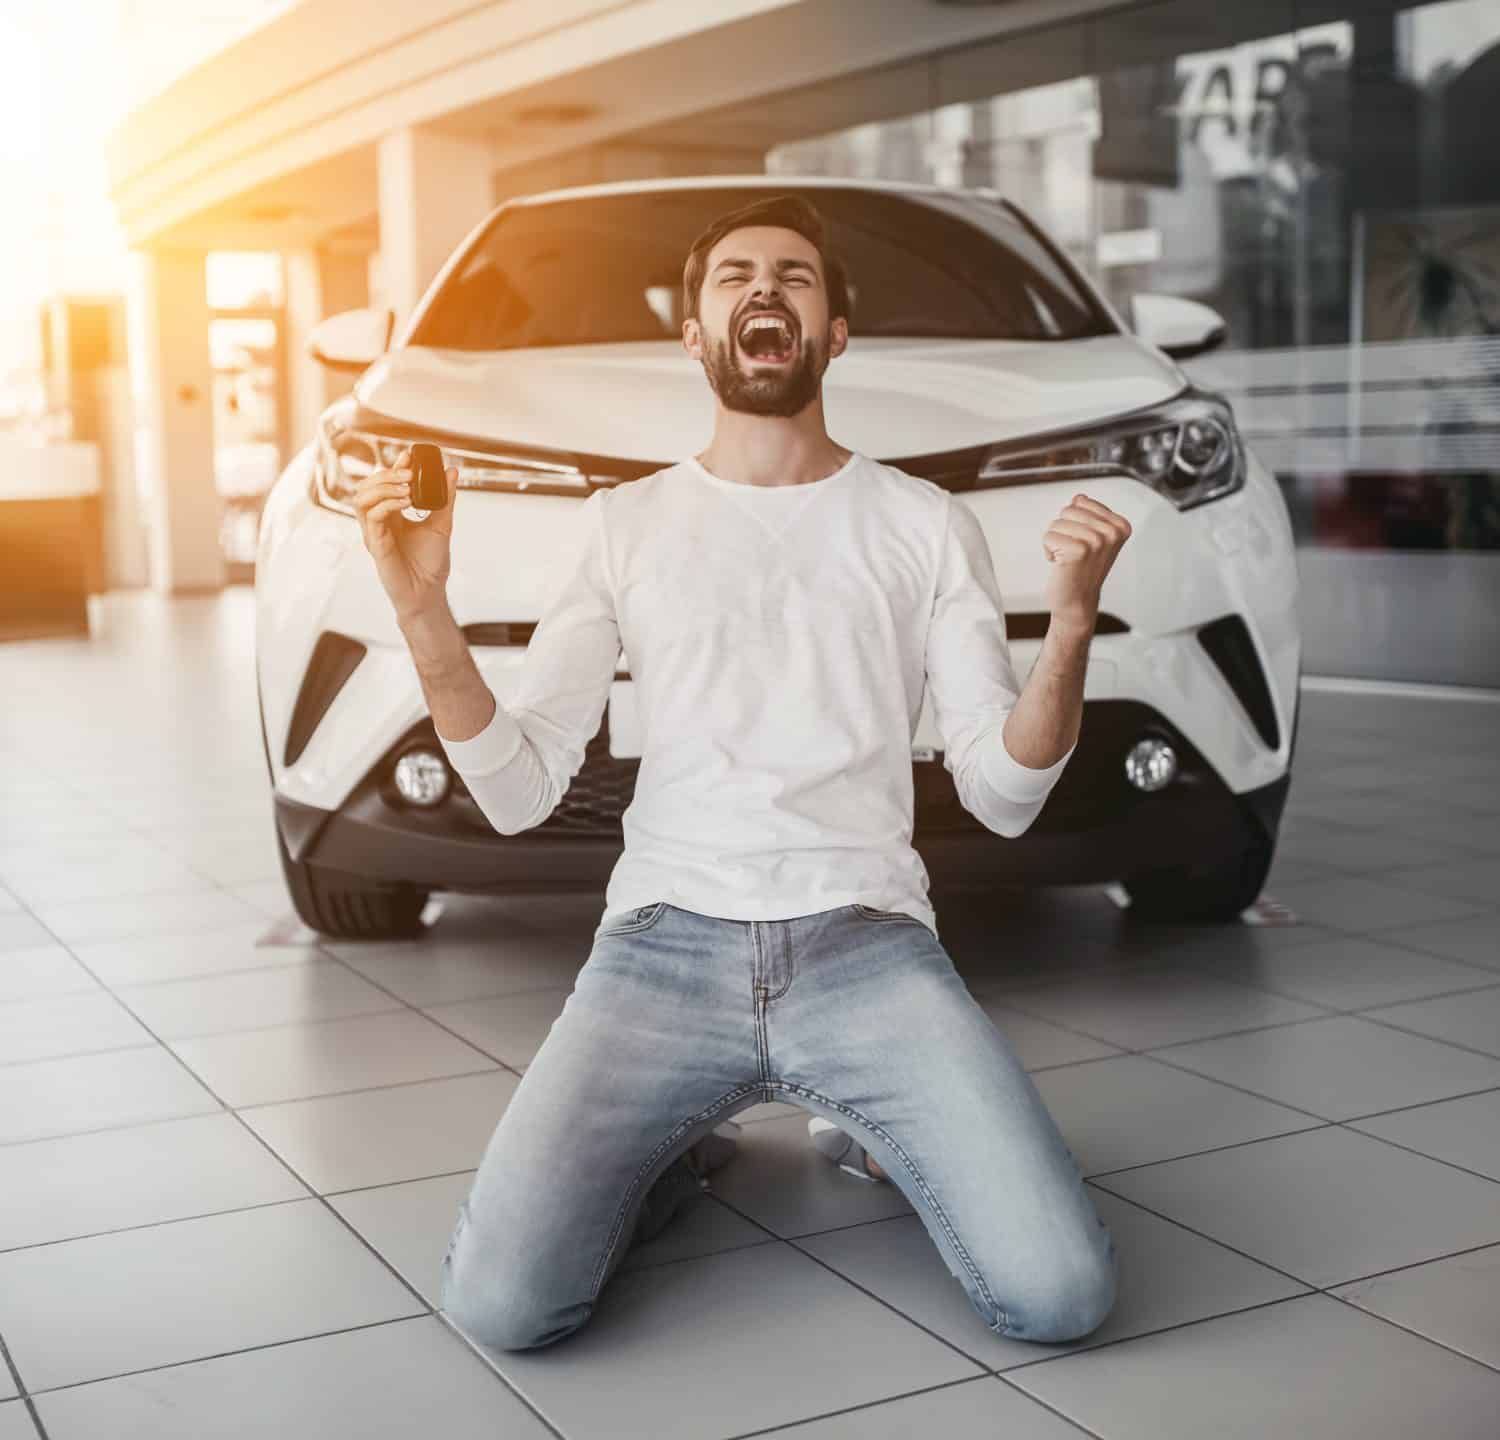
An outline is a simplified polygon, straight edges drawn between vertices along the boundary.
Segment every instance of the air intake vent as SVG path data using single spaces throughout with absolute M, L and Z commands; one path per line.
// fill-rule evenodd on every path
M 1240 616 L 1231 614 L 1202 627 L 1198 630 L 1198 639 L 1223 674 L 1247 713 L 1264 743 L 1273 750 L 1279 747 L 1279 728 L 1269 687 L 1247 627 Z
M 290 766 L 298 760 L 336 697 L 356 669 L 366 653 L 366 646 L 336 632 L 322 632 L 315 645 L 294 708 L 285 745 L 284 764 Z

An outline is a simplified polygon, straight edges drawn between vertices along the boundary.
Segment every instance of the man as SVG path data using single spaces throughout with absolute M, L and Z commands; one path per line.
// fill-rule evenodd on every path
M 581 556 L 535 631 L 505 706 L 488 689 L 445 602 L 453 503 L 416 525 L 399 517 L 409 495 L 405 469 L 371 474 L 357 503 L 365 539 L 409 645 L 443 747 L 494 828 L 509 835 L 542 822 L 566 789 L 600 723 L 622 644 L 628 657 L 645 740 L 636 789 L 590 958 L 492 1136 L 444 1259 L 444 1309 L 475 1340 L 507 1350 L 547 1345 L 583 1325 L 630 1244 L 653 1235 L 733 1150 L 734 1112 L 779 1097 L 811 1111 L 814 1142 L 851 1174 L 900 1186 L 980 1317 L 996 1334 L 1047 1343 L 1094 1331 L 1115 1301 L 1114 1244 L 1087 1195 L 1075 1160 L 1009 1045 L 972 998 L 937 937 L 924 866 L 912 846 L 911 740 L 927 693 L 961 802 L 993 832 L 1015 837 L 1030 825 L 1078 742 L 1086 657 L 1104 579 L 1130 532 L 1122 516 L 1076 494 L 1043 535 L 1051 625 L 1024 691 L 1017 693 L 992 559 L 975 515 L 944 489 L 837 444 L 825 430 L 821 376 L 848 344 L 848 283 L 812 206 L 778 196 L 723 216 L 695 242 L 685 264 L 683 346 L 702 365 L 718 402 L 712 443 L 698 456 L 583 501 Z

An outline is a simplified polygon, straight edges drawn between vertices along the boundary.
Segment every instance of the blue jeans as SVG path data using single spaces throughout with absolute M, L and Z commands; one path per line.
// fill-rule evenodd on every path
M 1114 1306 L 1115 1245 L 1086 1191 L 1078 1164 L 1009 1044 L 974 1000 L 933 931 L 910 916 L 852 905 L 776 921 L 722 920 L 657 901 L 597 929 L 588 961 L 487 1146 L 443 1263 L 442 1309 L 473 1340 L 505 1351 L 548 1345 L 583 1326 L 630 1244 L 650 1237 L 698 1184 L 683 1152 L 734 1113 L 762 1101 L 784 1100 L 832 1121 L 857 1139 L 905 1195 L 983 1322 L 997 1335 L 1038 1342 L 1064 1342 L 1093 1332 Z

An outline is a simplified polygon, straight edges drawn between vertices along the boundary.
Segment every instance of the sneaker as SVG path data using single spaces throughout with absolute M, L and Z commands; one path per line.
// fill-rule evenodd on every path
M 743 1126 L 732 1120 L 722 1122 L 685 1152 L 687 1164 L 698 1179 L 700 1188 L 707 1188 L 706 1176 L 719 1168 L 735 1155 Z
M 808 1130 L 816 1149 L 848 1174 L 870 1183 L 882 1183 L 883 1178 L 872 1174 L 866 1167 L 868 1152 L 846 1132 L 831 1122 L 820 1117 L 811 1117 L 808 1122 Z

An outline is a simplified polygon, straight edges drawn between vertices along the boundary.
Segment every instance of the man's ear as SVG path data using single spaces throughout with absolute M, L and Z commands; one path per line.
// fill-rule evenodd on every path
M 838 317 L 831 322 L 830 341 L 830 360 L 840 355 L 847 346 L 848 338 L 848 322 L 846 317 Z
M 682 321 L 682 339 L 684 347 L 693 358 L 701 358 L 701 333 L 699 322 L 695 319 L 689 318 Z

